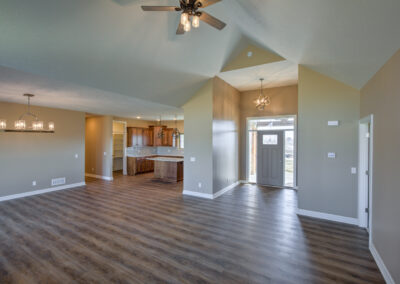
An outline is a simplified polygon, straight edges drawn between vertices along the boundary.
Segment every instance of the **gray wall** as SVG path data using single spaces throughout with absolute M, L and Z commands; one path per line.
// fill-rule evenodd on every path
M 288 86 L 264 89 L 263 93 L 271 98 L 271 103 L 265 110 L 261 111 L 257 110 L 254 103 L 259 94 L 259 90 L 242 92 L 240 95 L 240 165 L 240 180 L 246 180 L 246 161 L 247 157 L 246 142 L 246 123 L 248 117 L 259 117 L 283 115 L 296 115 L 298 108 L 298 88 L 296 84 L 292 86 Z
M 213 81 L 211 78 L 196 94 L 192 99 L 183 106 L 185 118 L 185 138 L 184 161 L 184 190 L 210 194 L 214 193 L 213 192 L 212 141 L 213 97 Z M 196 157 L 196 162 L 190 162 L 190 157 Z M 198 182 L 202 182 L 202 188 L 198 187 Z
M 372 241 L 377 250 L 396 283 L 400 283 L 400 185 L 399 165 L 400 157 L 399 147 L 400 143 L 400 79 L 400 51 L 398 51 L 370 81 L 364 87 L 361 91 L 361 118 L 371 114 L 374 114 L 374 138 L 373 177 L 372 222 Z
M 351 175 L 351 167 L 356 167 L 358 163 L 358 131 L 359 109 L 359 91 L 342 83 L 300 66 L 299 68 L 298 103 L 298 208 L 349 217 L 357 218 L 357 175 Z M 340 127 L 327 127 L 328 120 L 340 120 Z M 336 159 L 327 159 L 327 152 L 336 152 Z
M 85 148 L 86 153 L 85 158 L 85 172 L 91 174 L 108 177 L 112 177 L 112 153 L 113 137 L 112 133 L 113 129 L 113 118 L 110 116 L 96 116 L 86 118 L 86 125 Z
M 213 192 L 215 193 L 224 188 L 238 181 L 239 171 L 239 119 L 239 106 L 240 92 L 216 76 L 213 81 L 213 160 Z
M 19 133 L 0 133 L 0 196 L 4 196 L 37 190 L 51 188 L 51 179 L 55 178 L 66 177 L 66 184 L 71 184 L 84 182 L 85 118 L 85 114 L 80 112 L 32 106 L 31 111 L 37 115 L 45 122 L 54 121 L 55 125 L 55 134 Z M 13 127 L 14 122 L 26 109 L 25 105 L 9 103 L 0 103 L 0 118 L 7 119 L 8 126 Z M 36 181 L 37 185 L 32 187 L 32 181 Z M 78 158 L 75 158 L 75 154 L 78 154 Z

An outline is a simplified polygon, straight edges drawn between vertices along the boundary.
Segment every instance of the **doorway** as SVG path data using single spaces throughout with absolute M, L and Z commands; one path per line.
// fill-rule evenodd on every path
M 126 147 L 127 136 L 126 129 L 126 121 L 113 121 L 113 148 L 112 165 L 112 169 L 113 173 L 122 173 L 123 175 L 127 175 L 127 160 L 125 151 Z
M 289 116 L 260 117 L 252 118 L 247 118 L 247 140 L 246 165 L 247 181 L 251 183 L 256 183 L 262 185 L 266 185 L 282 187 L 296 187 L 296 115 Z
M 373 114 L 360 120 L 359 125 L 359 170 L 358 174 L 359 188 L 359 197 L 358 195 L 359 202 L 358 206 L 359 226 L 367 229 L 371 235 L 372 215 L 372 176 L 373 168 L 372 170 L 373 148 Z

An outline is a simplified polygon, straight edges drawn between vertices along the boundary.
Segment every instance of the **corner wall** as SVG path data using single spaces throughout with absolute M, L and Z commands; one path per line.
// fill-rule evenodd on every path
M 299 209 L 307 210 L 353 218 L 357 218 L 357 191 L 357 175 L 351 175 L 351 167 L 358 166 L 358 129 L 360 92 L 355 89 L 335 80 L 304 67 L 299 66 L 298 103 L 298 205 Z M 338 127 L 328 127 L 327 122 L 331 120 L 339 120 L 340 124 Z M 330 160 L 327 156 L 328 152 L 336 152 L 336 158 Z
M 183 106 L 185 118 L 185 139 L 184 162 L 184 191 L 189 192 L 194 192 L 211 195 L 213 194 L 213 159 L 212 155 L 213 151 L 212 143 L 213 129 L 212 131 L 213 115 L 213 81 L 211 78 L 195 95 L 192 99 Z M 191 161 L 192 157 L 197 160 Z M 198 186 L 201 182 L 201 187 Z
M 395 283 L 400 283 L 400 207 L 400 181 L 399 168 L 400 154 L 399 150 L 400 140 L 400 79 L 400 49 L 363 88 L 361 91 L 361 118 L 373 114 L 374 118 L 373 157 L 373 177 L 372 212 L 372 242 L 392 277 Z
M 97 116 L 86 118 L 85 155 L 85 173 L 111 179 L 113 175 L 112 172 L 112 153 L 113 137 L 112 133 L 113 129 L 113 120 L 112 116 Z
M 233 184 L 239 180 L 239 120 L 240 118 L 239 111 L 240 92 L 224 81 L 217 77 L 215 77 L 213 81 L 213 121 L 212 125 L 213 135 L 213 194 Z
M 55 134 L 25 133 L 0 133 L 0 197 L 51 188 L 51 179 L 65 177 L 67 186 L 84 182 L 85 120 L 85 113 L 51 108 L 31 106 L 31 111 L 37 115 L 45 122 L 53 121 L 55 124 Z M 0 117 L 6 119 L 9 126 L 13 126 L 14 121 L 17 120 L 20 115 L 26 111 L 26 105 L 10 103 L 0 103 Z M 33 181 L 36 181 L 36 186 L 31 185 Z M 78 158 L 75 158 L 75 154 L 78 154 Z

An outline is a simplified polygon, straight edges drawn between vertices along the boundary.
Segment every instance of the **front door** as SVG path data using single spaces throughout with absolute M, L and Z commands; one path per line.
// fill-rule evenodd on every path
M 282 131 L 258 131 L 257 138 L 257 184 L 264 185 L 277 186 L 282 187 L 284 184 L 284 140 L 283 142 L 284 132 Z

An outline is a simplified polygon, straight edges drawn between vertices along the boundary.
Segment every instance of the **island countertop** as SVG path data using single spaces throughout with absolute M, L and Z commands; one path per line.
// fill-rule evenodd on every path
M 147 160 L 159 161 L 164 162 L 183 162 L 184 160 L 183 158 L 167 157 L 153 157 L 151 158 L 147 158 Z

